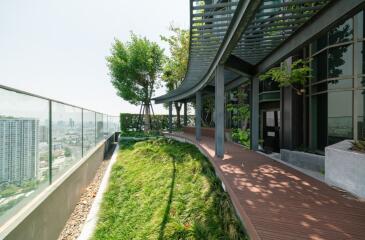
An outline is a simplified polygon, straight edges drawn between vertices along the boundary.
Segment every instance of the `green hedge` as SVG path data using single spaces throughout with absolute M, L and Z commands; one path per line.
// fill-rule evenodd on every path
M 124 132 L 138 131 L 138 124 L 139 114 L 120 113 L 120 121 L 121 131 Z M 152 120 L 152 130 L 167 130 L 168 128 L 168 115 L 156 115 L 152 116 L 151 114 Z M 189 115 L 188 118 L 188 126 L 192 126 L 194 122 L 194 116 Z M 173 128 L 176 128 L 177 117 L 173 114 Z M 181 120 L 181 124 L 183 124 L 183 115 L 180 116 Z

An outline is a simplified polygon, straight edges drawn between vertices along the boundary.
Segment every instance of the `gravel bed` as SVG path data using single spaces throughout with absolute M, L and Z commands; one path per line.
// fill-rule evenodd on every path
M 98 191 L 101 182 L 106 169 L 110 161 L 110 157 L 106 160 L 104 160 L 98 169 L 94 178 L 92 182 L 88 186 L 85 192 L 81 196 L 80 200 L 77 204 L 73 212 L 67 222 L 65 226 L 58 239 L 59 240 L 73 240 L 77 239 L 81 232 L 85 221 Z

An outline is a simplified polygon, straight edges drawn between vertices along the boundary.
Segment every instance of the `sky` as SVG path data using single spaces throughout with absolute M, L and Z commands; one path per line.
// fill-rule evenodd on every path
M 172 23 L 177 26 L 188 29 L 189 25 L 189 2 L 185 0 L 129 0 L 61 0 L 1 0 L 0 5 L 0 84 L 97 111 L 112 115 L 117 115 L 121 112 L 138 113 L 140 107 L 131 105 L 116 95 L 116 91 L 111 84 L 105 57 L 109 55 L 111 46 L 115 38 L 125 41 L 129 39 L 131 31 L 158 43 L 168 55 L 168 46 L 160 40 L 160 35 L 169 35 L 168 26 Z M 154 105 L 155 113 L 168 113 L 161 105 Z M 166 89 L 162 88 L 155 91 L 156 96 L 162 95 Z

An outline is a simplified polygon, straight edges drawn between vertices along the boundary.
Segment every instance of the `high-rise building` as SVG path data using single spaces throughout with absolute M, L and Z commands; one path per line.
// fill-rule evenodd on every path
M 24 181 L 36 179 L 38 174 L 38 153 L 39 131 L 39 119 L 24 118 L 2 117 L 0 115 L 0 183 L 20 183 Z
M 48 142 L 48 140 L 49 128 L 46 126 L 40 126 L 39 129 L 39 141 L 42 142 Z

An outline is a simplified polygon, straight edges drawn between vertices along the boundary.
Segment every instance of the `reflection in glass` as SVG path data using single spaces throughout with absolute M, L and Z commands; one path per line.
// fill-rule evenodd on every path
M 95 121 L 95 112 L 90 111 L 86 110 L 83 110 L 83 155 L 85 156 L 89 150 L 93 148 L 95 145 L 96 138 Z
M 342 24 L 337 26 L 329 31 L 329 45 L 330 45 L 343 42 L 351 41 L 353 38 L 353 33 L 352 18 L 351 18 L 347 20 Z
M 329 90 L 342 89 L 351 89 L 353 86 L 353 79 L 342 79 L 340 80 L 329 80 L 328 83 L 328 88 Z
M 328 95 L 328 145 L 336 143 L 345 139 L 352 139 L 353 134 L 352 131 L 353 127 L 352 114 L 353 116 L 352 109 L 352 91 L 344 91 L 340 92 L 329 92 Z
M 313 57 L 312 66 L 312 75 L 313 77 L 312 82 L 315 82 L 323 80 L 327 78 L 327 52 L 325 51 Z
M 328 77 L 330 78 L 344 76 L 348 76 L 353 74 L 353 59 L 352 61 L 353 52 L 352 43 L 351 45 L 347 45 L 338 47 L 330 48 L 328 52 Z
M 52 169 L 53 179 L 59 176 L 72 166 L 76 162 L 80 160 L 82 156 L 82 113 L 81 109 L 59 103 L 52 102 Z
M 49 153 L 49 141 L 48 137 L 49 127 L 48 121 L 49 109 L 49 101 L 1 89 L 0 90 L 0 223 L 4 222 L 6 219 L 17 211 L 19 207 L 36 195 L 40 190 L 47 186 L 49 169 L 48 159 Z

